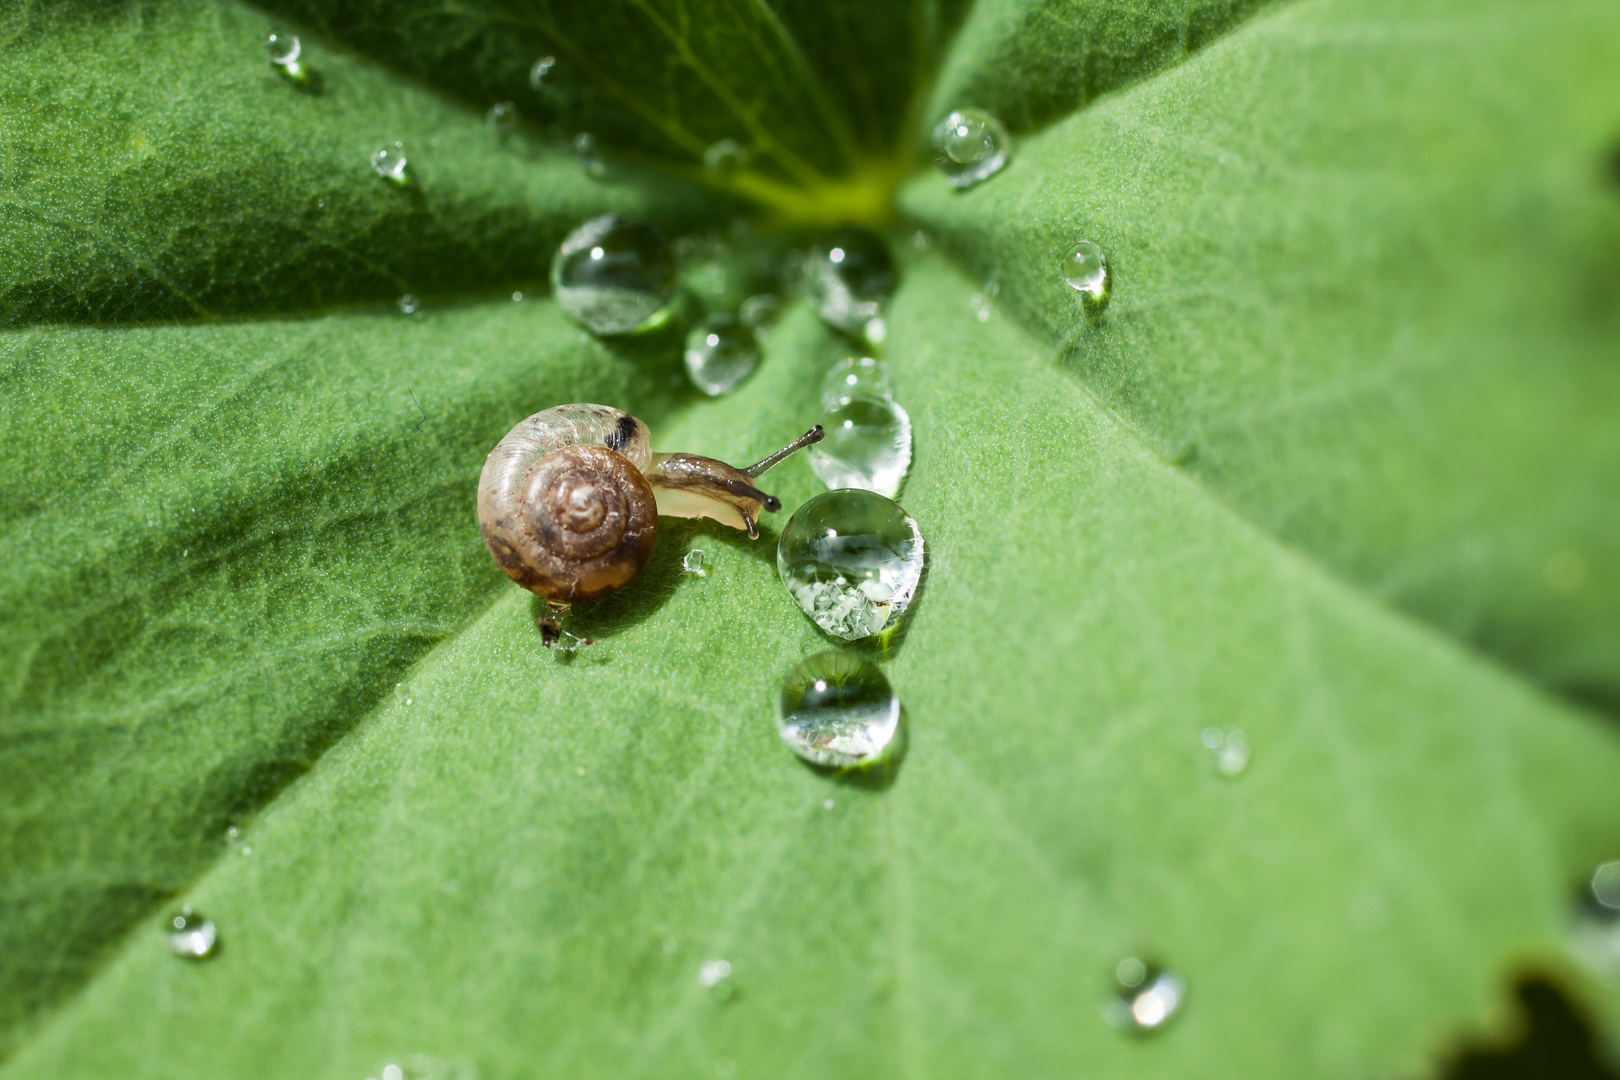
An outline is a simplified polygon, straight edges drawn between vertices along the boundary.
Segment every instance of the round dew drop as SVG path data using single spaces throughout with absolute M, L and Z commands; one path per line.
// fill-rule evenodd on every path
M 268 35 L 265 41 L 265 48 L 270 63 L 290 74 L 296 74 L 301 53 L 301 41 L 296 35 L 276 32 Z
M 392 183 L 403 184 L 407 181 L 406 172 L 408 162 L 402 142 L 396 141 L 380 148 L 371 155 L 371 165 L 379 177 Z
M 1115 997 L 1104 1006 L 1103 1015 L 1106 1021 L 1122 1031 L 1143 1034 L 1159 1029 L 1177 1013 L 1185 997 L 1185 982 L 1178 974 L 1134 957 L 1127 957 L 1118 964 L 1115 971 Z
M 847 395 L 823 412 L 819 420 L 825 431 L 825 439 L 807 450 L 807 459 L 813 472 L 829 489 L 854 488 L 875 492 L 889 499 L 896 495 L 909 468 L 911 457 L 911 425 L 907 411 L 890 397 L 865 394 Z
M 841 768 L 872 763 L 879 760 L 894 738 L 900 719 L 900 703 L 882 672 L 869 659 L 839 650 L 828 650 L 801 661 L 786 674 L 779 698 L 778 721 L 780 738 L 801 758 L 815 765 Z
M 218 945 L 218 935 L 215 923 L 186 906 L 170 916 L 167 926 L 167 942 L 170 949 L 176 956 L 188 959 L 203 959 L 213 955 Z
M 604 215 L 582 224 L 566 238 L 553 258 L 550 275 L 555 301 L 567 316 L 596 335 L 624 334 L 637 330 L 654 317 L 673 297 L 676 283 L 676 257 L 657 229 L 614 215 Z
M 891 500 L 870 491 L 843 489 L 822 494 L 801 505 L 784 528 L 778 543 L 777 564 L 783 585 L 805 613 L 826 633 L 847 640 L 856 640 L 876 634 L 896 624 L 915 594 L 924 564 L 924 541 L 916 522 Z
M 1110 278 L 1107 261 L 1100 246 L 1088 240 L 1081 240 L 1072 247 L 1064 257 L 1060 265 L 1066 283 L 1090 303 L 1099 306 L 1106 303 L 1109 294 Z
M 835 364 L 824 377 L 822 391 L 824 408 L 830 409 L 858 395 L 888 397 L 892 394 L 889 374 L 885 365 L 871 357 L 850 357 Z
M 834 232 L 816 244 L 805 263 L 805 285 L 810 302 L 824 322 L 849 334 L 861 334 L 871 320 L 877 318 L 895 287 L 896 275 L 893 261 L 882 239 L 866 229 L 848 228 Z
M 969 187 L 993 175 L 1006 165 L 1011 151 L 1011 137 L 999 120 L 982 109 L 956 109 L 937 125 L 934 131 L 935 161 L 948 183 L 960 188 Z
M 755 370 L 761 357 L 755 333 L 747 325 L 728 315 L 717 314 L 695 325 L 687 335 L 684 355 L 685 365 L 692 383 L 704 393 L 712 397 L 730 393 Z

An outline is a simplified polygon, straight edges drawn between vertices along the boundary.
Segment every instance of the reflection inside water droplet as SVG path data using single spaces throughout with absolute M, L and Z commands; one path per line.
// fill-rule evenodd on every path
M 894 288 L 896 276 L 892 259 L 882 239 L 866 229 L 848 228 L 831 233 L 813 248 L 805 266 L 807 293 L 818 315 L 831 326 L 852 334 L 861 334 L 873 318 L 877 317 Z
M 919 583 L 924 563 L 924 541 L 915 521 L 891 500 L 870 491 L 836 490 L 817 496 L 800 507 L 784 527 L 778 546 L 778 576 L 800 607 L 825 633 L 852 641 L 880 632 L 897 621 L 910 602 Z
M 1107 302 L 1109 291 L 1109 272 L 1106 258 L 1098 245 L 1088 240 L 1082 240 L 1075 244 L 1064 257 L 1061 267 L 1066 283 L 1084 297 L 1088 303 L 1099 306 Z
M 1245 734 L 1239 729 L 1226 730 L 1213 726 L 1204 729 L 1201 735 L 1201 742 L 1212 754 L 1218 772 L 1225 776 L 1236 776 L 1244 771 L 1250 759 L 1250 748 Z
M 186 906 L 170 916 L 167 925 L 167 943 L 173 954 L 189 959 L 201 959 L 211 956 L 219 943 L 215 923 Z
M 403 184 L 406 180 L 407 159 L 402 142 L 396 141 L 380 148 L 371 155 L 371 165 L 379 177 L 392 183 Z
M 891 396 L 891 386 L 888 370 L 884 364 L 870 357 L 849 357 L 832 366 L 823 379 L 822 390 L 824 408 L 830 409 L 842 402 L 859 395 L 881 398 Z
M 780 737 L 803 759 L 819 766 L 848 767 L 876 761 L 892 741 L 899 723 L 900 703 L 881 671 L 868 659 L 840 650 L 828 650 L 801 661 L 785 676 L 779 700 L 778 720 Z
M 857 488 L 876 492 L 891 499 L 898 492 L 911 461 L 911 425 L 907 412 L 890 397 L 867 394 L 849 394 L 828 408 L 818 420 L 826 432 L 824 439 L 806 451 L 811 470 L 831 489 Z
M 1120 1030 L 1143 1033 L 1158 1029 L 1176 1014 L 1185 996 L 1185 983 L 1178 974 L 1135 957 L 1127 957 L 1117 965 L 1115 973 L 1115 997 L 1104 1006 L 1103 1014 L 1106 1021 Z
M 982 110 L 969 108 L 952 111 L 934 130 L 935 161 L 948 183 L 964 189 L 993 175 L 1005 166 L 1011 149 L 1011 137 L 997 118 Z
M 620 334 L 634 331 L 649 321 L 673 297 L 676 281 L 675 255 L 659 233 L 650 227 L 615 215 L 603 215 L 580 226 L 566 238 L 552 261 L 551 278 L 555 301 L 565 314 L 597 335 Z
M 751 328 L 728 315 L 721 314 L 710 317 L 694 326 L 687 336 L 684 357 L 686 368 L 692 383 L 709 396 L 720 396 L 731 392 L 755 370 L 760 358 L 758 343 Z

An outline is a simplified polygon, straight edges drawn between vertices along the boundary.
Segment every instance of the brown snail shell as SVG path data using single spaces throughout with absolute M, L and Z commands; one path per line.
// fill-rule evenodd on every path
M 819 426 L 754 466 L 744 470 L 695 454 L 653 454 L 648 431 L 642 421 L 609 406 L 573 403 L 548 409 L 520 421 L 496 446 L 485 462 L 478 489 L 479 527 L 495 563 L 520 586 L 560 604 L 597 598 L 615 591 L 634 577 L 650 557 L 656 538 L 659 514 L 711 517 L 757 536 L 755 525 L 760 511 L 778 511 L 780 502 L 754 487 L 752 481 L 791 453 L 822 438 Z

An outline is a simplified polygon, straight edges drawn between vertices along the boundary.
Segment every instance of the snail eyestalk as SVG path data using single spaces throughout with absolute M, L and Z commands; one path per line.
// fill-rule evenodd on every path
M 825 434 L 823 427 L 818 424 L 786 446 L 757 463 L 742 470 L 747 476 L 757 478 L 797 451 L 821 441 Z M 779 508 L 780 504 L 767 507 L 773 512 Z

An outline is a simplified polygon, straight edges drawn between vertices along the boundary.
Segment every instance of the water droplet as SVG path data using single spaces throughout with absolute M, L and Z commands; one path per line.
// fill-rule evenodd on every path
M 406 172 L 408 162 L 402 142 L 397 141 L 380 148 L 371 155 L 371 166 L 381 178 L 395 184 L 405 184 L 407 179 Z
M 693 327 L 687 336 L 684 356 L 686 368 L 692 383 L 710 397 L 731 393 L 757 367 L 760 356 L 757 340 L 751 328 L 728 315 L 721 314 L 711 316 Z
M 213 954 L 218 944 L 217 928 L 213 922 L 186 906 L 170 916 L 167 925 L 167 941 L 170 949 L 175 955 L 190 959 L 206 958 Z
M 600 155 L 594 135 L 588 132 L 582 132 L 575 136 L 572 143 L 578 165 L 586 174 L 595 177 L 603 174 L 605 167 Z
M 803 759 L 819 766 L 848 767 L 876 760 L 891 743 L 898 726 L 901 705 L 881 671 L 868 659 L 840 650 L 828 650 L 801 661 L 785 675 L 779 701 L 778 721 L 781 738 Z M 830 799 L 824 808 L 831 809 Z
M 1250 747 L 1244 733 L 1239 729 L 1224 730 L 1218 727 L 1207 727 L 1201 734 L 1201 742 L 1212 754 L 1218 772 L 1225 776 L 1236 776 L 1245 770 L 1250 758 Z
M 852 334 L 861 334 L 869 321 L 878 315 L 894 288 L 896 277 L 892 259 L 882 239 L 868 230 L 848 227 L 830 234 L 813 248 L 805 266 L 806 287 L 813 306 L 821 318 L 831 326 Z
M 910 602 L 920 580 L 924 562 L 924 541 L 915 521 L 890 499 L 868 491 L 846 489 L 827 492 L 806 502 L 792 516 L 780 536 L 777 558 L 780 579 L 798 604 L 821 629 L 834 636 L 853 641 L 879 632 L 896 622 Z
M 1099 306 L 1107 302 L 1109 291 L 1109 272 L 1106 259 L 1100 247 L 1089 240 L 1083 240 L 1075 244 L 1064 257 L 1061 267 L 1065 281 L 1091 303 Z
M 735 174 L 747 163 L 749 156 L 748 150 L 735 140 L 730 138 L 724 138 L 710 145 L 706 150 L 703 157 L 705 170 L 712 176 L 719 178 L 726 178 Z
M 1115 998 L 1104 1007 L 1104 1018 L 1115 1027 L 1125 1031 L 1144 1033 L 1158 1029 L 1176 1014 L 1185 996 L 1185 983 L 1177 973 L 1129 956 L 1119 963 L 1115 972 Z
M 676 280 L 675 256 L 660 234 L 651 227 L 614 215 L 605 215 L 584 223 L 566 238 L 552 261 L 551 276 L 554 298 L 565 314 L 592 332 L 601 335 L 628 333 L 646 324 L 674 295 Z
M 523 298 L 523 293 L 520 291 L 514 291 L 511 295 L 512 300 L 515 302 L 521 302 Z
M 412 295 L 407 293 L 403 295 L 396 301 L 396 305 L 400 312 L 407 315 L 415 313 L 419 307 L 419 301 Z
M 301 41 L 296 35 L 280 32 L 272 32 L 265 38 L 265 49 L 270 63 L 287 74 L 295 76 L 299 74 L 299 61 L 301 54 Z
M 400 1065 L 391 1063 L 384 1066 L 381 1072 L 381 1080 L 404 1080 L 404 1071 Z
M 886 341 L 887 333 L 886 322 L 882 316 L 875 316 L 868 320 L 862 329 L 860 335 L 867 343 L 875 349 L 879 347 Z
M 907 412 L 890 397 L 851 393 L 826 409 L 819 420 L 825 431 L 825 438 L 806 452 L 812 470 L 830 489 L 860 488 L 891 498 L 898 492 L 911 461 L 911 425 Z
M 1012 138 L 998 119 L 983 110 L 969 108 L 952 111 L 934 130 L 935 161 L 949 184 L 961 188 L 969 187 L 993 175 L 1005 166 L 1011 150 Z
M 822 806 L 825 811 L 831 811 L 835 809 L 835 801 L 831 798 L 824 800 Z
M 731 975 L 732 967 L 726 959 L 714 959 L 705 961 L 700 965 L 698 979 L 701 985 L 708 988 L 716 987 Z
M 510 101 L 500 101 L 491 106 L 486 115 L 486 122 L 493 132 L 499 135 L 508 134 L 516 130 L 520 117 L 516 104 Z
M 544 87 L 546 78 L 552 70 L 556 63 L 555 57 L 550 55 L 539 58 L 531 67 L 529 73 L 529 83 L 534 90 L 539 91 Z
M 757 336 L 764 336 L 779 320 L 782 308 L 781 300 L 775 294 L 762 293 L 749 296 L 740 305 L 738 315 L 739 319 L 753 330 Z
M 891 396 L 890 376 L 885 365 L 871 357 L 850 357 L 835 364 L 824 377 L 822 391 L 824 407 L 830 409 L 840 403 L 858 395 L 877 397 Z
M 1596 868 L 1590 881 L 1590 887 L 1594 898 L 1599 905 L 1612 911 L 1620 911 L 1620 860 L 1605 862 Z
M 683 557 L 683 571 L 700 576 L 707 576 L 704 552 L 700 549 L 692 549 Z

